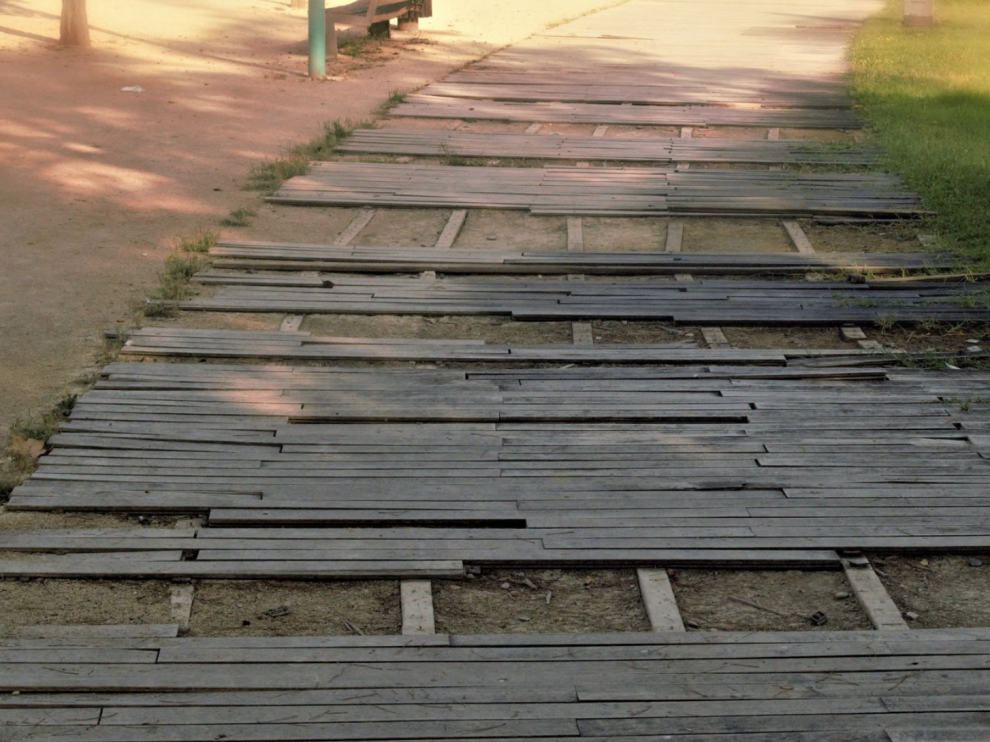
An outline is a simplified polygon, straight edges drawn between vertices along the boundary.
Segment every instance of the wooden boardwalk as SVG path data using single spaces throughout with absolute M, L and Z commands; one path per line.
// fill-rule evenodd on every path
M 439 130 L 382 129 L 358 129 L 337 146 L 337 150 L 342 152 L 461 157 L 548 159 L 586 161 L 674 163 L 718 163 L 780 165 L 819 165 L 864 166 L 878 164 L 878 151 L 869 147 L 843 148 L 800 140 L 740 140 L 722 139 L 642 138 L 477 133 Z
M 518 280 L 460 277 L 431 279 L 373 276 L 234 273 L 209 273 L 198 276 L 199 281 L 220 286 L 211 296 L 194 298 L 180 303 L 182 309 L 199 311 L 284 312 L 307 314 L 391 314 L 433 316 L 500 315 L 523 321 L 591 319 L 655 320 L 700 325 L 801 326 L 836 326 L 848 323 L 875 324 L 918 324 L 928 322 L 983 322 L 990 319 L 990 310 L 978 301 L 983 286 L 961 284 L 859 283 L 816 281 L 732 280 L 705 279 L 688 283 L 671 280 L 642 281 L 602 280 L 576 283 L 557 279 Z
M 442 274 L 597 275 L 674 275 L 682 273 L 728 275 L 796 275 L 815 273 L 898 275 L 953 267 L 955 262 L 947 256 L 925 253 L 707 253 L 559 251 L 533 250 L 432 248 L 335 245 L 223 240 L 209 250 L 214 268 L 262 271 L 302 271 L 370 273 L 418 273 L 432 270 Z
M 156 529 L 0 533 L 0 551 L 53 552 L 49 557 L 0 560 L 4 575 L 256 577 L 260 576 L 457 575 L 465 564 L 836 564 L 835 550 L 987 549 L 990 545 L 990 508 L 985 497 L 990 418 L 984 404 L 964 404 L 990 382 L 987 372 L 959 372 L 950 376 L 869 368 L 763 367 L 608 367 L 477 371 L 118 363 L 79 404 L 38 471 L 11 499 L 10 508 L 208 513 L 208 527 L 180 532 Z
M 831 0 L 803 3 L 635 0 L 541 34 L 432 84 L 393 109 L 398 118 L 501 120 L 478 131 L 402 128 L 357 132 L 341 150 L 369 154 L 553 160 L 551 167 L 483 168 L 434 164 L 323 163 L 285 184 L 273 201 L 321 205 L 456 208 L 434 247 L 352 245 L 379 212 L 363 211 L 331 244 L 226 241 L 211 249 L 212 267 L 195 278 L 207 290 L 179 306 L 190 311 L 285 313 L 280 329 L 140 328 L 77 404 L 31 478 L 13 492 L 7 511 L 193 515 L 174 527 L 0 528 L 0 578 L 172 579 L 173 626 L 5 627 L 0 615 L 0 741 L 5 742 L 261 742 L 499 740 L 506 742 L 978 742 L 990 736 L 990 629 L 909 630 L 861 552 L 932 553 L 990 551 L 990 370 L 913 370 L 911 357 L 866 340 L 860 348 L 734 349 L 717 326 L 846 326 L 988 321 L 983 285 L 921 275 L 953 265 L 948 257 L 913 253 L 818 253 L 798 222 L 783 223 L 796 253 L 681 253 L 686 215 L 779 216 L 864 221 L 919 216 L 925 209 L 894 177 L 874 172 L 876 151 L 815 141 L 860 124 L 845 89 L 843 54 L 851 29 L 880 3 Z M 528 568 L 636 567 L 654 634 L 436 636 L 428 579 L 458 579 L 484 568 Z M 843 569 L 878 632 L 661 632 L 652 607 L 667 567 Z M 198 580 L 380 580 L 403 581 L 403 631 L 411 585 L 423 602 L 419 636 L 185 637 Z M 395 338 L 371 320 L 365 337 L 328 336 L 302 329 L 308 315 L 502 316 L 518 320 L 573 320 L 570 344 Z M 526 210 L 532 216 L 567 215 L 567 252 L 492 244 L 469 250 L 457 241 L 474 207 Z M 584 251 L 583 216 L 672 216 L 663 245 L 635 245 L 644 252 Z M 597 344 L 592 319 L 661 321 L 703 326 L 703 342 Z M 771 127 L 762 140 L 661 131 L 655 126 Z M 539 131 L 538 122 L 598 125 L 566 136 Z M 664 608 L 678 628 L 684 629 L 672 592 Z
M 859 173 L 829 174 L 758 170 L 695 170 L 681 171 L 665 168 L 585 168 L 556 166 L 541 168 L 518 168 L 376 164 L 372 163 L 314 162 L 311 173 L 289 179 L 268 200 L 275 203 L 303 205 L 369 205 L 394 207 L 515 209 L 540 215 L 569 214 L 617 216 L 651 216 L 713 214 L 800 216 L 829 215 L 863 216 L 879 218 L 914 217 L 927 213 L 917 196 L 904 190 L 897 178 L 883 174 Z
M 748 633 L 679 633 L 567 636 L 476 636 L 225 638 L 109 637 L 0 640 L 0 719 L 6 740 L 105 742 L 332 740 L 591 740 L 770 742 L 959 742 L 984 739 L 988 725 L 990 633 L 985 629 L 900 632 Z

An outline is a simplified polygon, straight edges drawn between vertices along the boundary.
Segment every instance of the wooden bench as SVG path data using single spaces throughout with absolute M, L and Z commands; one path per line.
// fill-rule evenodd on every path
M 432 0 L 357 0 L 349 4 L 326 9 L 327 51 L 329 58 L 335 58 L 337 54 L 337 40 L 336 25 L 364 27 L 373 30 L 377 24 L 385 24 L 384 28 L 387 32 L 389 20 L 396 18 L 410 22 L 417 21 L 421 17 L 432 17 Z

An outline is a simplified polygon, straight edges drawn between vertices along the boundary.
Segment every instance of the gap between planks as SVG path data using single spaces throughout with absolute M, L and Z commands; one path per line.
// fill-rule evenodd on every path
M 189 631 L 195 591 L 195 583 L 189 582 L 187 583 L 175 583 L 170 588 L 170 612 L 172 620 L 177 624 L 179 634 L 184 634 Z M 176 521 L 175 529 L 185 530 L 203 527 L 203 520 L 199 518 L 187 518 Z
M 798 253 L 806 255 L 816 254 L 814 247 L 797 220 L 783 220 L 781 223 Z M 841 328 L 843 338 L 856 341 L 861 349 L 883 351 L 883 346 L 876 341 L 868 340 L 862 329 L 856 325 Z

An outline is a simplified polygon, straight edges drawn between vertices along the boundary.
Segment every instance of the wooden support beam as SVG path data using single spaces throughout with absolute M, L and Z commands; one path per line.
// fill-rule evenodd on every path
M 567 217 L 567 251 L 584 251 L 583 224 L 581 217 Z
M 702 333 L 707 345 L 711 348 L 717 348 L 722 349 L 731 347 L 731 344 L 720 327 L 702 327 Z
M 572 337 L 574 345 L 582 345 L 586 346 L 594 344 L 593 328 L 591 322 L 572 322 Z
M 666 236 L 665 251 L 669 253 L 677 253 L 681 252 L 685 222 L 682 220 L 670 220 L 668 223 Z
M 335 238 L 331 244 L 337 246 L 349 245 L 365 227 L 370 223 L 377 213 L 376 209 L 366 209 L 360 214 Z
M 840 332 L 845 340 L 854 341 L 866 340 L 867 337 L 864 331 L 858 326 L 849 326 L 840 328 Z
M 280 325 L 279 330 L 283 332 L 295 332 L 299 330 L 305 318 L 304 315 L 286 315 L 283 319 Z
M 866 557 L 842 558 L 843 569 L 854 593 L 876 629 L 881 630 L 905 630 L 909 628 L 900 611 L 885 588 Z
M 435 634 L 435 620 L 432 593 L 432 583 L 428 580 L 403 580 L 400 584 L 402 620 L 402 635 L 414 635 Z
M 685 627 L 677 605 L 675 596 L 666 570 L 662 568 L 643 568 L 636 570 L 640 589 L 652 630 L 656 632 L 685 631 Z
M 453 210 L 435 246 L 438 248 L 451 248 L 455 242 L 465 222 L 467 215 L 467 210 Z
M 178 625 L 180 634 L 186 634 L 189 630 L 195 589 L 195 585 L 191 582 L 186 584 L 173 584 L 170 588 L 170 613 L 172 621 Z
M 810 241 L 798 222 L 793 220 L 784 220 L 781 223 L 797 251 L 802 254 L 814 254 L 815 250 Z

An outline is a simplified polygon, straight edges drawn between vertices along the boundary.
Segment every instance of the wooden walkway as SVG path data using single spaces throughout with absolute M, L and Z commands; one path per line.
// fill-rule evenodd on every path
M 4 575 L 250 577 L 459 575 L 465 564 L 837 564 L 835 550 L 986 549 L 990 546 L 990 509 L 983 490 L 990 466 L 989 412 L 983 404 L 965 404 L 990 383 L 987 372 L 958 372 L 949 376 L 868 368 L 762 367 L 611 367 L 466 371 L 119 363 L 81 400 L 37 473 L 13 494 L 9 508 L 208 513 L 208 526 L 199 529 L 0 532 L 0 552 L 50 552 L 49 556 L 1 559 Z
M 380 164 L 337 162 L 317 162 L 309 174 L 290 178 L 268 200 L 275 203 L 303 205 L 368 205 L 398 207 L 515 209 L 539 215 L 568 214 L 634 216 L 692 215 L 701 214 L 768 216 L 860 215 L 873 218 L 914 217 L 927 213 L 917 196 L 903 190 L 898 179 L 890 175 L 865 173 L 829 174 L 758 170 L 695 170 L 681 171 L 665 168 L 586 168 L 555 166 L 540 168 L 516 168 Z
M 850 323 L 873 324 L 918 324 L 928 322 L 983 322 L 990 319 L 990 310 L 978 302 L 982 285 L 949 284 L 861 283 L 756 280 L 642 281 L 603 280 L 579 282 L 552 279 L 520 280 L 461 277 L 432 279 L 374 276 L 232 273 L 208 273 L 197 276 L 200 282 L 220 286 L 211 296 L 194 298 L 179 304 L 185 310 L 317 314 L 387 314 L 437 316 L 474 315 L 503 315 L 519 321 L 601 319 L 672 321 L 687 325 L 836 326 Z
M 951 268 L 955 263 L 948 257 L 925 253 L 703 253 L 558 251 L 508 250 L 501 248 L 472 249 L 354 246 L 246 241 L 222 241 L 210 250 L 213 266 L 219 269 L 377 273 L 392 273 L 433 271 L 446 274 L 595 275 L 675 275 L 681 273 L 729 275 L 784 275 L 814 273 L 897 275 L 920 271 Z
M 252 358 L 362 362 L 410 361 L 474 363 L 482 362 L 521 363 L 641 363 L 671 365 L 723 364 L 784 365 L 794 359 L 831 359 L 834 365 L 855 364 L 880 365 L 897 361 L 896 355 L 874 351 L 797 349 L 793 350 L 703 349 L 693 343 L 617 343 L 588 345 L 487 343 L 481 340 L 336 337 L 322 336 L 303 331 L 244 331 L 149 327 L 131 332 L 120 351 L 124 355 L 212 358 Z
M 101 742 L 238 742 L 288 740 L 532 740 L 652 740 L 750 742 L 961 742 L 985 739 L 988 723 L 990 633 L 985 629 L 900 632 L 748 633 L 679 633 L 567 636 L 301 637 L 283 638 L 155 638 L 7 639 L 0 641 L 0 719 L 6 740 Z
M 337 150 L 342 152 L 461 157 L 552 159 L 586 161 L 673 163 L 716 163 L 865 166 L 877 164 L 878 152 L 872 148 L 843 148 L 799 140 L 787 141 L 661 138 L 642 138 L 476 133 L 444 130 L 358 129 L 337 146 Z

